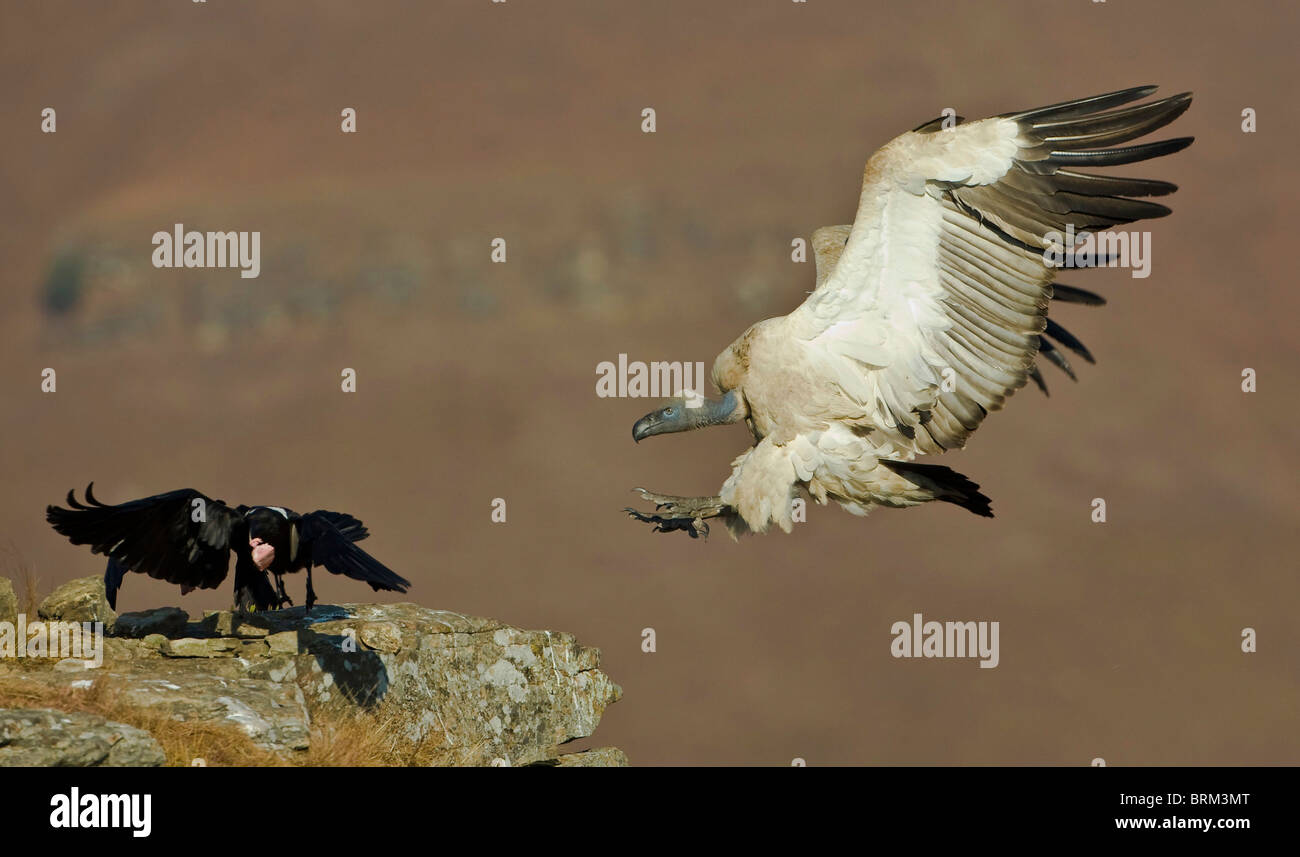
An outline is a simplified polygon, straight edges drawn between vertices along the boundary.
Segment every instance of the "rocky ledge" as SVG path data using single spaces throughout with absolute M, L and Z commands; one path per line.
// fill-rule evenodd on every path
M 435 747 L 437 759 L 452 765 L 625 765 L 627 759 L 614 747 L 562 755 L 561 745 L 592 735 L 607 705 L 619 699 L 622 690 L 599 670 L 600 652 L 561 632 L 524 630 L 496 621 L 408 604 L 316 605 L 308 614 L 301 607 L 261 614 L 209 612 L 196 621 L 174 606 L 116 616 L 106 607 L 99 578 L 87 578 L 62 586 L 39 606 L 42 621 L 104 621 L 110 628 L 99 667 L 73 658 L 40 660 L 0 657 L 0 680 L 67 693 L 106 683 L 131 710 L 151 710 L 171 720 L 226 724 L 240 729 L 255 744 L 290 761 L 311 747 L 314 718 L 346 712 L 374 712 L 397 738 L 412 747 Z M 160 764 L 164 756 L 141 730 L 89 715 L 24 708 L 0 709 L 0 764 Z

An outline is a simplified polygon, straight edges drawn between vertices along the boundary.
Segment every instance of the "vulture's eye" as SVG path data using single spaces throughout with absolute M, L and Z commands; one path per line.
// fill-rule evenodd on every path
M 673 416 L 674 412 L 673 408 L 669 407 L 664 409 L 663 414 L 665 417 L 669 417 Z

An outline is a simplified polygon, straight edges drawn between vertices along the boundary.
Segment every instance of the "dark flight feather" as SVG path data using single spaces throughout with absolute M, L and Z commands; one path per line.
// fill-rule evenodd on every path
M 1105 298 L 1093 292 L 1059 283 L 1053 283 L 1053 299 L 1068 303 L 1074 303 L 1095 306 L 1105 305 Z

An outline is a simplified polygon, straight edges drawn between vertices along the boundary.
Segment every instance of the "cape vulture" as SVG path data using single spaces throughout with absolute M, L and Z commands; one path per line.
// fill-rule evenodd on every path
M 745 421 L 755 444 L 737 458 L 718 496 L 690 498 L 636 490 L 657 508 L 652 514 L 626 510 L 659 530 L 707 534 L 706 518 L 722 517 L 732 533 L 765 531 L 773 524 L 790 532 L 792 504 L 800 487 L 821 504 L 833 499 L 853 514 L 866 515 L 874 506 L 907 507 L 939 499 L 991 518 L 990 501 L 970 479 L 945 466 L 915 463 L 914 458 L 964 448 L 972 432 L 1030 378 L 1047 393 L 1036 363 L 1040 355 L 1074 379 L 1073 369 L 1056 342 L 1092 363 L 1094 358 L 1079 340 L 1047 316 L 1053 301 L 1099 306 L 1105 300 L 1083 289 L 1052 283 L 1056 265 L 1088 266 L 1085 256 L 1075 261 L 1062 236 L 1170 214 L 1167 207 L 1140 198 L 1167 195 L 1177 189 L 1169 182 L 1098 174 L 1085 170 L 1134 163 L 1180 151 L 1193 141 L 1190 137 L 1140 144 L 1129 142 L 1173 121 L 1189 107 L 1190 92 L 1128 107 L 1157 89 L 1143 86 L 968 123 L 938 118 L 890 141 L 867 161 L 855 222 L 813 232 L 817 287 L 793 313 L 755 323 L 717 357 L 711 377 L 722 394 L 719 399 L 675 399 L 634 423 L 633 439 Z
M 74 544 L 91 546 L 92 552 L 109 556 L 104 582 L 109 605 L 116 609 L 116 593 L 127 570 L 181 585 L 183 592 L 217 587 L 227 576 L 231 550 L 236 555 L 234 608 L 252 611 L 276 609 L 292 602 L 283 587 L 282 575 L 302 570 L 307 571 L 306 606 L 309 611 L 317 599 L 310 574 L 314 565 L 324 566 L 328 571 L 368 583 L 375 590 L 406 592 L 410 584 L 354 544 L 370 535 L 361 521 L 349 515 L 323 510 L 301 515 L 279 506 L 228 506 L 193 489 L 182 489 L 116 505 L 105 505 L 94 498 L 92 482 L 81 504 L 70 490 L 66 501 L 71 508 L 47 506 L 47 521 Z M 269 583 L 267 571 L 275 576 L 275 589 Z

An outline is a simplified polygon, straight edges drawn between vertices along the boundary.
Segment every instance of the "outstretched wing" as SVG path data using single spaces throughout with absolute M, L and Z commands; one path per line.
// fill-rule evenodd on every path
M 183 489 L 115 505 L 104 505 L 93 496 L 93 483 L 86 488 L 84 505 L 71 490 L 67 498 L 68 508 L 47 506 L 47 521 L 74 544 L 91 546 L 92 552 L 110 556 L 105 582 L 115 589 L 126 570 L 144 573 L 155 578 L 193 588 L 215 588 L 227 575 L 232 529 L 243 524 L 235 510 L 192 489 Z
M 312 564 L 325 567 L 328 571 L 368 583 L 375 591 L 384 590 L 406 592 L 411 583 L 393 572 L 353 543 L 365 537 L 366 531 L 359 521 L 349 516 L 322 510 L 300 516 L 298 523 L 300 544 L 308 549 Z M 342 530 L 335 524 L 341 520 L 344 525 Z
M 360 520 L 345 513 L 340 513 L 324 510 L 319 510 L 313 514 L 322 516 L 350 541 L 357 542 L 368 538 L 369 534 L 368 530 Z
M 1039 352 L 1070 373 L 1069 365 L 1042 335 L 1046 334 L 1092 360 L 1079 341 L 1047 318 L 1054 272 L 1044 259 L 1068 228 L 1093 230 L 1170 213 L 1163 205 L 1132 198 L 1168 194 L 1177 188 L 1168 182 L 1080 173 L 1074 167 L 1102 167 L 1137 162 L 1182 150 L 1192 138 L 1117 147 L 1173 121 L 1190 105 L 1190 93 L 1116 110 L 1155 91 L 1149 85 L 947 128 L 932 122 L 883 146 L 867 163 L 856 221 L 842 242 L 843 227 L 827 227 L 814 234 L 819 286 L 789 317 L 790 332 L 804 343 L 843 392 L 862 406 L 872 424 L 900 448 L 928 454 L 962 446 L 984 418 L 1031 377 L 1040 382 L 1034 362 Z M 1090 292 L 1062 286 L 1057 298 L 1082 304 L 1103 302 Z

